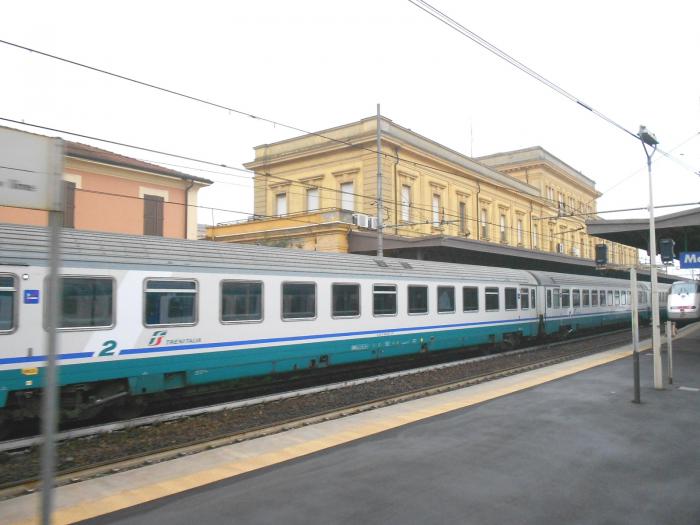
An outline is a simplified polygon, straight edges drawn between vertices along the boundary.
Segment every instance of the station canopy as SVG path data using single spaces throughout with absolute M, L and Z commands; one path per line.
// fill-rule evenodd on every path
M 659 239 L 670 238 L 675 241 L 675 252 L 677 256 L 680 251 L 700 251 L 700 207 L 661 216 L 655 218 L 655 227 L 657 243 L 657 251 L 659 246 Z M 649 236 L 649 218 L 645 219 L 591 220 L 586 221 L 588 234 L 597 237 L 634 247 L 648 252 Z

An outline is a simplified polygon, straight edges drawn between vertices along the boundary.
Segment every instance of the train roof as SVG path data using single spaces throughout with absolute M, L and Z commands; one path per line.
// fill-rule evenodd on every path
M 582 286 L 586 287 L 609 286 L 620 286 L 620 283 L 627 283 L 627 280 L 607 277 L 559 273 L 542 271 L 530 270 L 530 272 L 537 280 L 539 284 L 547 286 Z M 649 284 L 638 281 L 638 286 L 644 288 Z
M 514 269 L 392 258 L 379 258 L 372 256 L 309 251 L 305 250 L 198 240 L 188 240 L 61 229 L 62 266 L 133 269 L 155 269 L 171 271 L 188 271 L 197 270 L 210 272 L 231 270 L 262 273 L 294 273 L 308 275 L 387 276 L 417 279 L 452 279 L 501 282 L 506 281 L 532 285 L 537 284 L 530 272 Z M 0 265 L 48 265 L 49 231 L 46 227 L 0 224 Z

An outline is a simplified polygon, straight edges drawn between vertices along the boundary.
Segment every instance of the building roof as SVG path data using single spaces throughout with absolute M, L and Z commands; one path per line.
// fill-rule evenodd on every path
M 71 141 L 64 141 L 66 150 L 66 156 L 86 160 L 93 161 L 120 167 L 124 167 L 161 175 L 187 180 L 191 180 L 208 186 L 214 182 L 208 179 L 191 175 L 133 158 L 119 154 L 93 146 Z
M 376 117 L 369 117 L 362 120 L 268 144 L 255 146 L 256 157 L 252 162 L 244 163 L 244 167 L 254 170 L 269 167 L 275 164 L 341 148 L 354 147 L 372 152 L 375 146 L 377 123 Z M 540 191 L 533 186 L 492 168 L 398 124 L 385 117 L 381 117 L 381 132 L 384 140 L 393 140 L 416 149 L 421 152 L 430 154 L 440 161 L 471 171 L 473 174 L 509 189 L 533 197 L 540 197 Z M 306 141 L 303 146 L 298 146 L 302 140 Z
M 655 228 L 657 240 L 661 238 L 673 238 L 676 243 L 676 251 L 700 251 L 700 208 L 691 209 L 661 216 L 655 218 Z M 587 233 L 605 239 L 626 244 L 644 250 L 648 250 L 649 236 L 649 219 L 629 219 L 609 220 L 599 219 L 586 221 Z
M 65 150 L 65 155 L 68 157 L 97 162 L 114 166 L 128 168 L 155 174 L 193 181 L 205 185 L 210 185 L 214 182 L 208 179 L 191 175 L 154 164 L 89 145 L 63 139 Z M 5 126 L 0 126 L 2 128 L 34 135 L 47 137 L 48 136 Z
M 573 178 L 579 183 L 595 191 L 595 181 L 589 178 L 582 173 L 549 152 L 540 146 L 534 146 L 517 150 L 501 152 L 478 157 L 475 158 L 476 161 L 487 165 L 497 169 L 502 166 L 509 166 L 521 164 L 526 164 L 534 162 L 544 162 L 559 169 L 560 171 Z

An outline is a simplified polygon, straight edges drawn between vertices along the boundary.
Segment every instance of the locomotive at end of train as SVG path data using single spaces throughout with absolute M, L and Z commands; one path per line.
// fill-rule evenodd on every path
M 667 316 L 669 320 L 682 323 L 695 321 L 700 318 L 700 284 L 690 281 L 677 281 L 672 284 L 667 305 Z
M 129 415 L 153 400 L 236 386 L 241 380 L 414 354 L 481 345 L 514 347 L 528 339 L 625 324 L 630 322 L 631 293 L 628 281 L 611 278 L 343 254 L 199 241 L 189 241 L 70 230 L 62 231 L 61 312 L 58 329 L 60 406 L 62 420 L 90 418 L 105 410 Z M 48 235 L 45 228 L 0 224 L 0 429 L 38 415 L 46 361 L 44 313 L 48 265 Z M 639 282 L 637 293 L 642 321 L 650 317 L 649 285 Z

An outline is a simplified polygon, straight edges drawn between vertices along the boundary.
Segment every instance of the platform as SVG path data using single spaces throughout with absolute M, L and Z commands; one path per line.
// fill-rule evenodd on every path
M 642 356 L 642 405 L 632 404 L 632 366 L 627 347 L 483 384 L 293 430 L 146 467 L 58 488 L 55 523 L 70 523 L 86 519 L 91 523 L 166 523 L 170 525 L 200 523 L 403 523 L 547 524 L 576 523 L 694 524 L 700 523 L 700 373 L 700 327 L 693 327 L 674 343 L 674 384 L 661 391 L 653 390 L 650 353 Z M 37 494 L 0 502 L 1 523 L 36 523 Z

